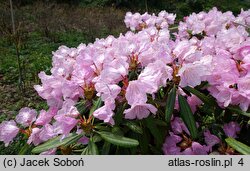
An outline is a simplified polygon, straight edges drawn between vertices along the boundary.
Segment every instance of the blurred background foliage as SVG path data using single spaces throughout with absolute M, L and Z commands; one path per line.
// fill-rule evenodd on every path
M 132 11 L 137 11 L 141 12 L 146 11 L 153 12 L 161 10 L 165 10 L 171 12 L 178 13 L 178 15 L 183 16 L 187 15 L 193 12 L 197 12 L 205 10 L 206 11 L 215 6 L 219 8 L 220 10 L 225 11 L 229 10 L 235 12 L 233 13 L 238 13 L 241 8 L 249 8 L 250 0 L 13 0 L 15 4 L 21 6 L 33 4 L 35 2 L 40 1 L 47 3 L 68 4 L 72 6 L 80 6 L 84 7 L 88 6 L 95 7 L 102 7 L 113 6 L 117 8 L 124 8 L 129 9 Z
M 193 12 L 207 11 L 214 6 L 223 11 L 231 11 L 235 14 L 239 13 L 241 9 L 250 9 L 250 0 L 13 0 L 14 16 L 16 33 L 13 35 L 9 0 L 0 0 L 0 123 L 4 120 L 14 118 L 20 109 L 25 106 L 31 107 L 40 110 L 47 107 L 45 102 L 41 99 L 33 89 L 33 85 L 41 83 L 37 75 L 40 71 L 44 71 L 49 74 L 51 66 L 52 54 L 60 45 L 65 45 L 71 47 L 76 47 L 81 43 L 87 43 L 92 42 L 97 38 L 103 38 L 109 35 L 117 36 L 121 33 L 125 33 L 126 29 L 123 22 L 125 14 L 128 11 L 143 13 L 147 11 L 150 13 L 157 13 L 162 10 L 177 14 L 177 22 L 187 15 Z M 18 147 L 24 142 L 20 141 L 4 149 L 4 144 L 0 142 L 0 154 L 16 154 Z M 21 74 L 22 78 L 21 82 L 24 88 L 22 92 L 17 88 L 20 83 L 19 74 Z M 19 51 L 20 62 L 18 63 L 16 53 L 17 47 Z M 21 73 L 19 73 L 18 64 L 21 65 Z

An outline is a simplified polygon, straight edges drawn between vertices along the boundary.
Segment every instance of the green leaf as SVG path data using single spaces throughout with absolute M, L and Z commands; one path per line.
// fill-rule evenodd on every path
M 192 137 L 192 138 L 196 139 L 198 136 L 198 132 L 195 121 L 193 114 L 190 107 L 188 103 L 184 97 L 180 95 L 178 95 L 178 99 L 180 108 L 181 119 L 182 118 L 185 124 L 188 128 Z
M 96 125 L 95 124 L 95 129 L 103 131 L 110 131 L 110 128 L 106 126 Z
M 36 147 L 32 150 L 32 153 L 40 153 L 46 151 L 50 149 L 59 147 L 60 146 L 67 146 L 76 142 L 84 135 L 82 134 L 78 134 L 72 133 L 67 137 L 62 140 L 61 141 L 61 136 L 56 137 Z
M 109 153 L 111 144 L 109 142 L 105 141 L 102 149 L 102 155 L 108 155 Z
M 123 136 L 124 135 L 123 131 L 119 128 L 121 127 L 116 126 L 112 126 L 114 127 L 112 128 L 111 132 L 117 135 Z
M 134 122 L 130 121 L 129 121 L 125 122 L 124 126 L 125 125 L 134 132 L 139 134 L 143 134 L 143 130 L 142 129 L 139 125 Z
M 168 124 L 169 126 L 170 122 L 174 109 L 176 97 L 176 91 L 175 84 L 174 86 L 168 94 L 166 107 L 165 112 L 165 119 L 167 124 Z
M 123 114 L 125 109 L 127 105 L 127 103 L 122 104 L 124 105 L 120 105 L 117 107 L 117 111 L 115 115 L 114 114 L 115 125 L 117 125 L 117 126 L 121 124 L 124 116 L 124 114 Z
M 91 109 L 90 110 L 90 117 L 92 115 L 94 111 L 101 107 L 102 103 L 101 97 L 99 97 L 95 102 L 93 99 L 93 105 Z
M 154 121 L 156 125 L 163 127 L 167 127 L 168 126 L 165 121 L 160 119 L 154 118 Z
M 88 145 L 88 154 L 91 155 L 98 155 L 99 153 L 97 145 L 96 145 L 92 139 L 90 139 Z
M 26 142 L 19 152 L 18 155 L 23 155 L 27 154 L 27 153 L 29 150 L 31 146 L 28 144 Z
M 86 106 L 86 101 L 81 101 L 77 103 L 76 104 L 75 106 L 80 114 L 83 114 L 88 110 Z
M 81 154 L 82 155 L 89 155 L 89 151 L 88 146 L 85 148 L 84 148 Z
M 95 134 L 92 138 L 94 143 L 95 142 L 96 143 L 101 141 L 103 139 L 99 136 L 101 135 Z
M 96 132 L 99 133 L 102 138 L 106 141 L 112 144 L 123 147 L 134 147 L 139 145 L 139 142 L 137 140 L 129 138 L 114 134 L 110 132 Z
M 145 123 L 147 127 L 151 133 L 154 137 L 156 141 L 157 146 L 161 146 L 164 140 L 163 132 L 158 129 L 160 128 L 158 128 L 154 118 L 151 116 L 145 119 Z
M 249 117 L 250 117 L 250 113 L 245 112 L 238 108 L 239 107 L 230 106 L 226 108 L 228 109 L 232 112 L 235 113 Z
M 211 106 L 215 106 L 217 105 L 216 101 L 212 98 L 205 95 L 199 91 L 194 88 L 193 88 L 189 86 L 188 86 L 184 88 L 185 90 L 195 95 L 202 101 L 207 104 Z
M 225 140 L 227 143 L 229 145 L 237 151 L 242 154 L 246 155 L 250 155 L 250 147 L 238 141 L 233 138 L 226 138 Z
M 147 129 L 143 129 L 143 133 L 140 137 L 139 135 L 139 139 L 141 152 L 143 154 L 148 154 L 149 152 L 149 146 L 150 142 L 149 133 Z

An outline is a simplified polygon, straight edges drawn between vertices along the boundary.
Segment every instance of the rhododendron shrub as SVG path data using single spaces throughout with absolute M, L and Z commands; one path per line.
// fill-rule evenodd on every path
M 250 154 L 249 114 L 250 98 L 250 39 L 249 35 L 250 23 L 250 10 L 243 11 L 236 17 L 231 11 L 223 13 L 214 8 L 208 12 L 193 13 L 179 22 L 178 29 L 174 29 L 176 15 L 162 11 L 158 15 L 142 14 L 128 12 L 125 17 L 125 24 L 131 30 L 116 38 L 112 36 L 102 39 L 96 39 L 95 43 L 81 44 L 76 48 L 69 48 L 63 45 L 53 54 L 51 74 L 47 75 L 44 71 L 39 74 L 42 84 L 34 86 L 39 95 L 48 102 L 48 110 L 37 111 L 26 107 L 21 109 L 15 120 L 5 121 L 0 124 L 0 141 L 4 142 L 6 146 L 18 135 L 30 145 L 24 147 L 32 150 L 33 154 L 159 154 L 176 155 L 239 154 Z

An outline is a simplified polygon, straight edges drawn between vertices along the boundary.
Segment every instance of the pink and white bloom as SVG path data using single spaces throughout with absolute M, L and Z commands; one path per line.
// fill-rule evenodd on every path
M 194 87 L 200 84 L 201 82 L 206 80 L 206 76 L 208 76 L 211 74 L 212 70 L 211 66 L 212 60 L 212 56 L 204 56 L 201 60 L 193 62 L 194 63 L 183 64 L 183 65 L 179 71 L 178 74 L 179 75 L 181 79 L 180 84 L 181 87 L 184 87 L 189 86 Z
M 190 147 L 186 149 L 181 153 L 184 155 L 207 155 L 208 153 L 207 147 L 204 145 L 199 144 L 201 143 L 196 142 L 192 142 L 192 143 L 191 147 Z
M 130 107 L 132 108 L 126 109 L 124 112 L 126 120 L 127 119 L 137 119 L 135 118 L 140 119 L 146 118 L 148 117 L 150 113 L 156 114 L 157 110 L 158 109 L 151 104 L 143 103 L 142 104 L 138 103 L 139 104 L 134 104 Z
M 66 137 L 75 126 L 77 125 L 78 121 L 77 119 L 63 115 L 57 115 L 55 116 L 54 117 L 54 118 L 56 121 L 53 125 L 56 133 L 59 134 L 63 134 L 62 139 Z
M 39 128 L 33 128 L 32 131 L 31 135 L 30 135 L 28 140 L 27 143 L 30 144 L 32 143 L 36 146 L 43 142 L 40 138 L 40 135 L 39 135 L 41 131 L 41 129 Z
M 158 60 L 148 65 L 147 66 L 141 73 L 138 78 L 139 81 L 143 84 L 144 84 L 143 88 L 145 89 L 145 92 L 151 94 L 156 93 L 161 86 L 165 87 L 166 86 L 166 82 L 169 78 L 170 81 L 172 79 L 172 75 L 173 69 L 162 62 L 163 61 Z
M 12 140 L 16 137 L 19 131 L 19 129 L 16 125 L 15 121 L 13 120 L 9 120 L 11 121 L 3 121 L 0 125 L 0 141 L 4 141 L 6 148 Z
M 20 124 L 24 127 L 28 127 L 28 126 L 32 125 L 32 123 L 36 120 L 37 112 L 33 109 L 31 109 L 27 107 L 23 108 L 19 111 L 19 113 L 16 117 L 16 122 Z
M 66 116 L 75 118 L 79 116 L 79 113 L 76 107 L 75 106 L 76 102 L 71 99 L 66 99 L 68 100 L 65 100 L 63 104 L 61 109 L 59 111 L 58 109 L 57 115 L 64 115 Z
M 226 124 L 224 124 L 223 129 L 225 133 L 228 137 L 237 138 L 237 134 L 241 129 L 240 125 L 236 122 L 232 122 L 234 121 L 231 122 Z
M 46 124 L 45 126 L 41 128 L 39 135 L 39 139 L 44 142 L 45 141 L 46 141 L 56 136 L 57 134 L 57 133 L 54 128 L 55 127 L 49 124 Z
M 204 133 L 204 135 L 205 141 L 208 147 L 210 152 L 212 152 L 212 147 L 217 144 L 221 142 L 221 140 L 216 136 L 212 134 L 211 134 L 209 130 L 206 130 Z
M 141 104 L 146 103 L 147 99 L 147 95 L 146 93 L 147 89 L 151 89 L 150 88 L 147 84 L 145 84 L 138 80 L 133 80 L 135 81 L 130 81 L 128 86 L 126 90 L 126 94 L 125 96 L 127 100 L 129 105 L 137 104 Z
M 115 108 L 115 104 L 113 104 L 113 103 L 109 101 L 105 101 L 105 105 L 94 111 L 93 115 L 94 117 L 104 121 L 104 122 L 109 123 L 112 125 L 114 125 L 114 121 L 112 117 L 113 117 L 114 113 L 113 111 Z
M 35 125 L 38 125 L 43 126 L 49 123 L 49 121 L 50 123 L 52 119 L 57 113 L 58 109 L 55 107 L 49 107 L 51 108 L 47 111 L 43 110 L 41 110 L 39 115 L 35 122 Z

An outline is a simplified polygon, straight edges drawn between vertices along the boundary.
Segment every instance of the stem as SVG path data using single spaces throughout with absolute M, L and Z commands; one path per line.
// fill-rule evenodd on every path
M 19 91 L 20 89 L 21 93 L 24 93 L 24 90 L 22 85 L 23 83 L 22 75 L 21 62 L 19 48 L 19 39 L 17 34 L 16 33 L 14 18 L 13 6 L 12 1 L 13 0 L 10 0 L 10 8 L 11 16 L 12 26 L 14 41 L 16 53 L 18 66 L 19 78 L 18 83 Z
M 147 0 L 145 0 L 145 8 L 148 13 L 148 7 Z
M 13 9 L 12 0 L 10 0 L 10 4 L 11 16 L 12 24 L 13 34 L 15 34 L 15 27 L 14 16 Z

